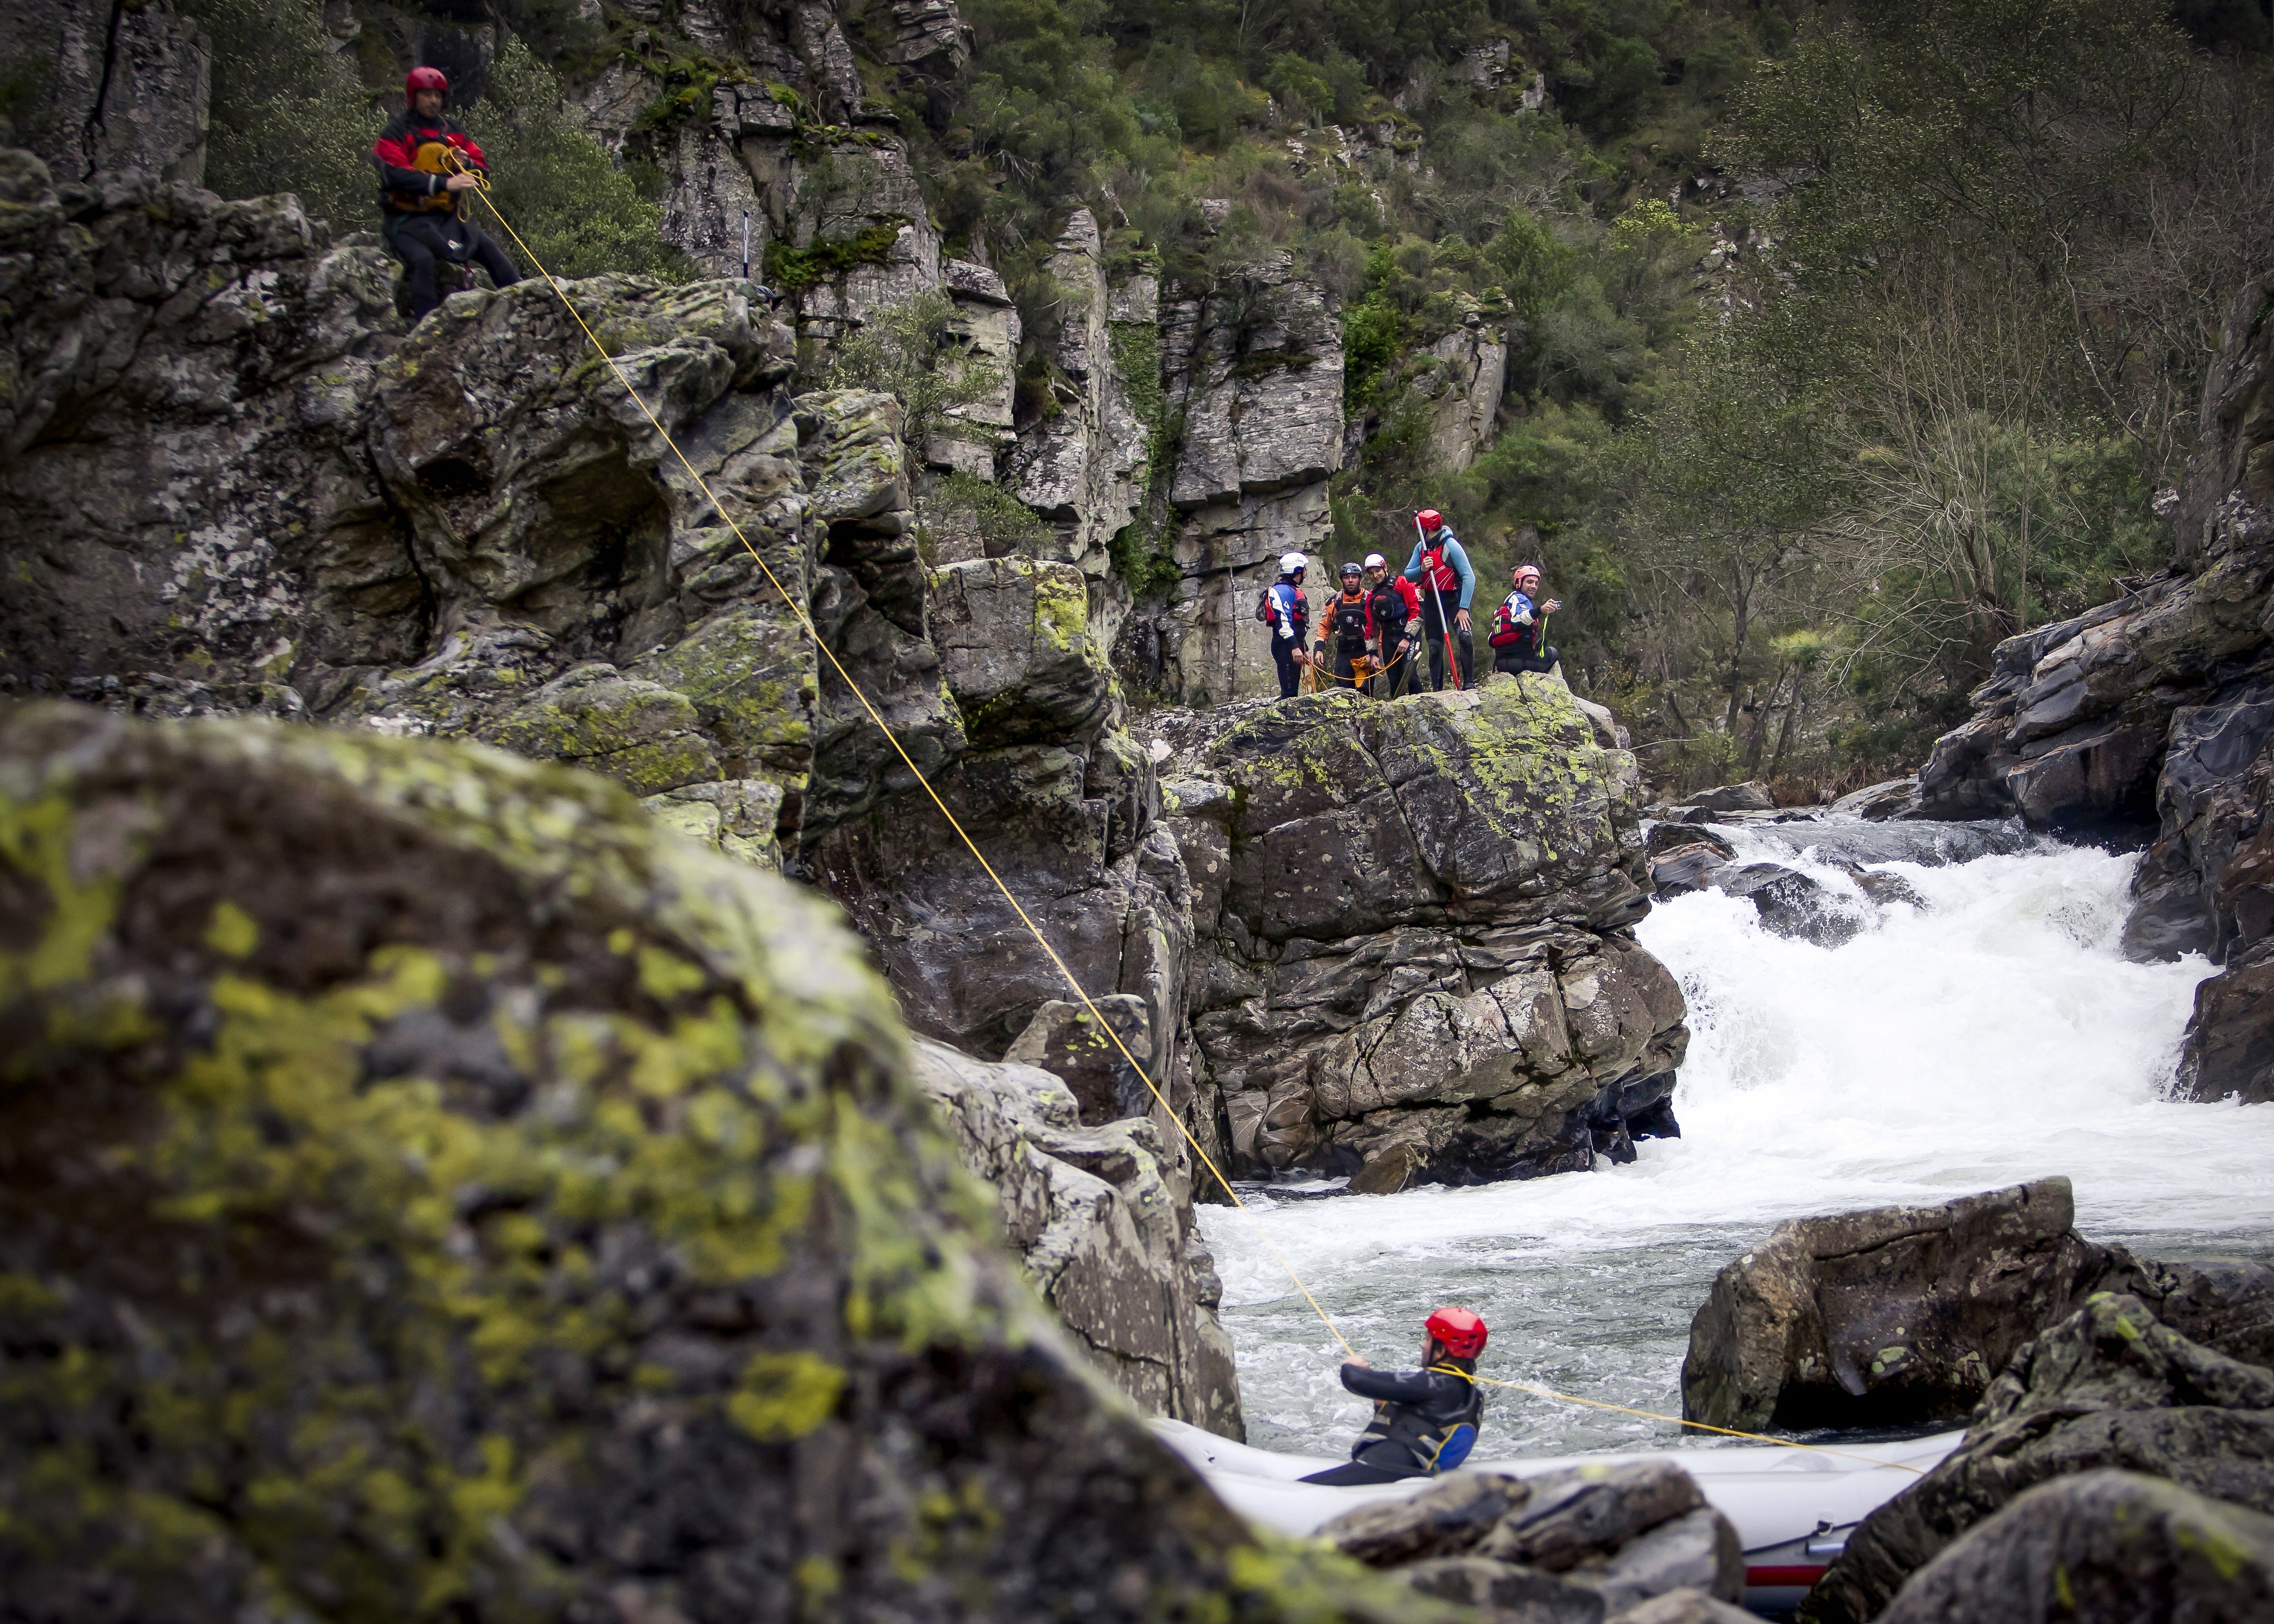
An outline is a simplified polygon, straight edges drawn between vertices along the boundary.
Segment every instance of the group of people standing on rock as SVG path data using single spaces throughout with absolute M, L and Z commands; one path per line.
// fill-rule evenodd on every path
M 1384 700 L 1420 689 L 1419 665 L 1426 658 L 1430 689 L 1442 692 L 1450 669 L 1460 688 L 1475 682 L 1472 605 L 1477 575 L 1465 548 L 1439 512 L 1427 508 L 1416 515 L 1417 541 L 1404 572 L 1393 576 L 1382 553 L 1340 566 L 1338 592 L 1323 608 L 1318 641 L 1311 642 L 1311 606 L 1302 587 L 1309 562 L 1305 553 L 1290 552 L 1280 559 L 1280 575 L 1258 604 L 1258 618 L 1268 624 L 1282 699 L 1299 694 L 1307 671 L 1313 687 L 1341 686 Z M 1558 600 L 1541 598 L 1540 567 L 1521 562 L 1512 569 L 1512 590 L 1495 609 L 1487 638 L 1496 671 L 1546 673 L 1555 666 L 1558 651 L 1544 643 L 1546 618 L 1562 607 Z

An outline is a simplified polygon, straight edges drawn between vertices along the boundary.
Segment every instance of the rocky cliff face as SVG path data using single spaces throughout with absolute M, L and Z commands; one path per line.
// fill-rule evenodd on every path
M 809 877 L 847 908 L 916 1032 L 962 1052 L 937 1088 L 974 1162 L 1005 1185 L 1006 1219 L 1033 1274 L 1103 1367 L 1148 1405 L 1236 1432 L 1238 1395 L 1188 1206 L 1207 1191 L 1186 1130 L 1228 1169 L 1350 1170 L 1366 1189 L 1579 1169 L 1673 1125 L 1667 1104 L 1684 1037 L 1678 990 L 1626 932 L 1643 907 L 1632 757 L 1558 682 L 1532 679 L 1377 707 L 1349 696 L 1130 719 L 1106 655 L 1120 614 L 1087 504 L 1029 551 L 923 557 L 914 507 L 919 463 L 890 396 L 795 389 L 794 331 L 738 280 L 666 288 L 609 277 L 576 284 L 576 304 L 689 460 L 683 466 L 546 286 L 463 294 L 411 333 L 395 317 L 377 250 L 329 245 L 285 199 L 229 205 L 180 184 L 57 189 L 21 154 L 0 162 L 8 389 L 0 678 L 13 695 L 64 695 L 147 715 L 255 711 L 390 736 L 470 738 L 614 776 L 662 822 L 725 853 Z M 1191 410 L 1229 425 L 1182 534 L 1284 508 L 1324 455 L 1338 390 L 1301 381 L 1302 290 L 1276 283 L 1294 325 L 1254 335 L 1270 365 L 1180 351 Z M 908 770 L 914 761 L 1163 1093 L 1123 1062 Z M 1096 391 L 1061 417 L 1112 416 L 1116 313 L 1143 309 L 1098 274 L 1098 322 L 1063 329 L 1061 356 L 1103 344 Z M 1275 440 L 1243 402 L 1283 385 L 1314 390 L 1314 413 Z M 1083 480 L 1102 477 L 1087 428 L 1065 441 Z M 1162 1315 L 1106 1311 L 1139 1282 Z M 1018 478 L 1045 477 L 1023 440 L 1004 455 Z M 1065 1094 L 979 1065 L 1041 1066 Z M 1078 229 L 1060 252 L 1094 260 Z M 1231 331 L 1199 310 L 1193 333 Z
M 1976 717 L 1939 741 L 1921 776 L 1922 816 L 1965 817 L 2020 814 L 2037 827 L 2152 827 L 2153 840 L 2135 882 L 2136 906 L 2126 932 L 2127 950 L 2146 959 L 2205 951 L 2224 967 L 2199 989 L 2182 1064 L 2182 1089 L 2198 1099 L 2274 1100 L 2274 830 L 2263 816 L 2274 780 L 2274 282 L 2260 281 L 2237 297 L 2207 383 L 2200 439 L 2178 509 L 2176 568 L 2078 619 L 2037 629 L 1999 646 L 1993 678 L 1975 693 Z
M 58 176 L 73 182 L 128 171 L 195 184 L 203 178 L 211 67 L 210 45 L 201 25 L 162 0 L 131 6 L 84 0 L 0 0 L 0 38 L 6 41 L 10 92 L 0 122 L 0 143 L 38 152 Z

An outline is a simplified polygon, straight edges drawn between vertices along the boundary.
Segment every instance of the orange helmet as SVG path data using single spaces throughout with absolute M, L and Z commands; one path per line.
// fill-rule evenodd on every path
M 1441 528 L 1443 523 L 1442 515 L 1436 509 L 1425 509 L 1419 511 L 1416 515 L 1418 523 L 1427 530 L 1433 530 Z
M 440 91 L 447 94 L 448 85 L 446 76 L 437 68 L 422 65 L 413 68 L 406 76 L 404 89 L 407 101 L 414 102 L 418 92 L 426 89 Z
M 1425 1322 L 1426 1332 L 1443 1347 L 1449 1356 L 1457 1358 L 1472 1358 L 1480 1354 L 1489 1335 L 1484 1321 L 1476 1313 L 1462 1306 L 1448 1305 L 1438 1308 Z

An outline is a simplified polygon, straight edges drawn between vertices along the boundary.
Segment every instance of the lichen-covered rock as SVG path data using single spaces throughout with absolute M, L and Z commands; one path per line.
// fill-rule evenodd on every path
M 1186 1199 L 1179 1200 L 1164 1169 L 1173 1168 L 1155 1125 L 1141 1116 L 1083 1126 L 1073 1094 L 1055 1073 L 1028 1064 L 982 1063 L 939 1044 L 917 1041 L 917 1084 L 944 1109 L 965 1164 L 997 1188 L 1005 1232 L 1038 1291 L 1110 1380 L 1152 1413 L 1171 1416 L 1237 1440 L 1245 1437 L 1233 1350 L 1216 1312 L 1222 1289 Z
M 0 712 L 0 1341 L 10 1351 L 0 1404 L 0 1565 L 26 1617 L 200 1621 L 247 1618 L 1404 1618 L 1351 1566 L 1265 1550 L 1092 1379 L 983 1239 L 989 1204 L 937 1132 L 886 996 L 825 907 L 771 876 L 659 832 L 606 779 L 464 747 L 246 723 L 141 724 L 61 705 Z
M 1195 734 L 1208 771 L 1233 790 L 1205 816 L 1178 820 L 1188 864 L 1224 863 L 1218 915 L 1197 933 L 1209 959 L 1197 977 L 1193 1030 L 1239 1167 L 1346 1169 L 1374 1191 L 1432 1178 L 1465 1181 L 1587 1168 L 1597 1153 L 1630 1157 L 1631 1131 L 1668 1132 L 1667 1101 L 1687 1037 L 1679 988 L 1624 931 L 1648 904 L 1635 879 L 1641 868 L 1631 756 L 1601 748 L 1561 683 L 1513 677 L 1465 694 L 1423 695 L 1382 705 L 1344 693 L 1253 709 L 1224 732 Z M 1220 825 L 1226 842 L 1220 860 L 1208 831 Z
M 1937 1624 L 1956 1618 L 1994 1618 L 2007 1624 L 2124 1624 L 2144 1619 L 2188 1620 L 2191 1624 L 2251 1624 L 2274 1614 L 2274 1519 L 2135 1472 L 2096 1471 L 2041 1485 L 1970 1533 L 1907 1584 L 1880 1617 L 1883 1624 Z
M 2138 1297 L 2104 1292 L 2028 1345 L 1987 1393 L 1958 1449 L 1918 1482 L 1867 1516 L 1805 1602 L 1803 1615 L 1822 1624 L 1859 1624 L 1881 1615 L 1911 1575 L 2039 1485 L 2112 1467 L 2166 1479 L 2186 1490 L 2266 1513 L 2274 1512 L 2274 1372 L 2201 1346 L 2157 1321 Z
M 2070 1181 L 2058 1177 L 1925 1207 L 1897 1207 L 1781 1222 L 1763 1243 L 1721 1271 L 1693 1322 L 1683 1376 L 1685 1417 L 1743 1429 L 1899 1424 L 1966 1416 L 2032 1336 L 2067 1318 L 2094 1292 L 2138 1293 L 2181 1332 L 2244 1359 L 2274 1360 L 2274 1272 L 2251 1263 L 2144 1264 L 2120 1246 L 2098 1246 L 2075 1233 Z

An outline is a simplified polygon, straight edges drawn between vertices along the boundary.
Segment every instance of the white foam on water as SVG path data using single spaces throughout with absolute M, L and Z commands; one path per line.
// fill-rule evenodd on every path
M 2054 846 L 1942 867 L 1873 864 L 1908 881 L 1927 906 L 1867 908 L 1849 876 L 1760 837 L 1737 834 L 1739 857 L 1771 856 L 1857 898 L 1873 928 L 1830 950 L 1765 931 L 1751 902 L 1709 891 L 1658 905 L 1637 934 L 1683 982 L 1693 1037 L 1674 1102 L 1684 1137 L 1642 1143 L 1634 1164 L 1520 1183 L 1255 1205 L 1264 1232 L 1374 1363 L 1408 1359 L 1419 1320 L 1441 1299 L 1470 1303 L 1494 1325 L 1496 1373 L 1645 1408 L 1679 1410 L 1678 1371 L 1689 1321 L 1716 1271 L 1782 1218 L 1899 1202 L 1930 1202 L 2057 1173 L 2074 1181 L 2081 1229 L 2171 1255 L 2274 1255 L 2274 1107 L 2176 1103 L 2165 1098 L 2195 984 L 2212 968 L 2203 960 L 2134 966 L 2117 951 L 2135 858 Z M 1317 1451 L 1344 1443 L 1366 1411 L 1334 1379 L 1340 1350 L 1239 1212 L 1208 1207 L 1201 1222 L 1217 1263 L 1255 1442 Z M 1666 1437 L 1663 1426 L 1527 1400 L 1501 1401 L 1517 1444 L 1572 1449 Z

